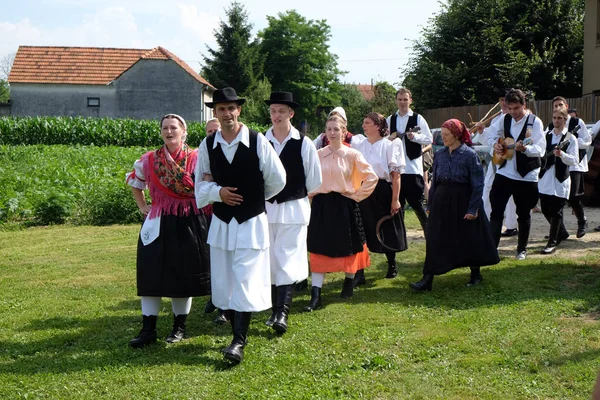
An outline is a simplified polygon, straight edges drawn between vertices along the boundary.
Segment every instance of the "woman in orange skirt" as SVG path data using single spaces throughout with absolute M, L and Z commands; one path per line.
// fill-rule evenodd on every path
M 317 152 L 321 163 L 323 183 L 317 190 L 308 195 L 312 198 L 311 215 L 308 231 L 308 250 L 310 254 L 310 265 L 312 280 L 311 300 L 304 311 L 313 311 L 321 306 L 321 290 L 326 272 L 345 272 L 346 276 L 341 294 L 342 299 L 353 295 L 353 279 L 356 271 L 371 265 L 361 216 L 358 203 L 368 197 L 376 187 L 378 178 L 373 169 L 366 161 L 360 152 L 343 145 L 344 138 L 347 133 L 345 120 L 338 116 L 332 116 L 327 120 L 326 133 L 330 144 Z

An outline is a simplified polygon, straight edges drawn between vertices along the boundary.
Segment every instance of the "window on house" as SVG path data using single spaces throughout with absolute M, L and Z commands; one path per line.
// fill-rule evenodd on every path
M 87 100 L 87 106 L 90 107 L 99 107 L 100 105 L 100 99 L 97 97 L 88 97 Z

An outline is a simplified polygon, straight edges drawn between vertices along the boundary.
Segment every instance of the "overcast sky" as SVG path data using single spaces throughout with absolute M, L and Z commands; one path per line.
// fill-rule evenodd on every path
M 17 51 L 19 45 L 112 47 L 129 48 L 152 48 L 160 45 L 177 55 L 196 70 L 200 70 L 201 52 L 206 52 L 206 46 L 215 47 L 213 32 L 221 19 L 225 19 L 225 9 L 231 3 L 215 1 L 190 1 L 174 2 L 152 0 L 22 0 L 10 2 L 10 6 L 4 6 L 0 18 L 0 57 Z M 257 0 L 241 1 L 247 11 L 255 33 L 267 26 L 266 15 L 273 16 L 292 8 L 308 19 L 325 19 L 331 28 L 330 48 L 338 57 L 340 69 L 349 72 L 340 79 L 345 82 L 360 83 L 383 80 L 398 86 L 402 69 L 409 57 L 411 40 L 419 38 L 422 29 L 433 15 L 441 10 L 440 0 L 408 1 L 404 0 L 342 1 L 329 1 L 307 0 L 296 2 Z

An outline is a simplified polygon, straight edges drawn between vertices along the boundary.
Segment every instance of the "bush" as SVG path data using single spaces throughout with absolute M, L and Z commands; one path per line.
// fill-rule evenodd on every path
M 151 147 L 157 147 L 163 144 L 160 134 L 159 120 L 144 120 L 101 118 L 67 117 L 1 117 L 0 122 L 0 144 L 9 145 L 34 145 L 38 144 L 55 145 L 59 144 L 72 145 L 117 146 L 126 147 L 134 146 Z M 205 136 L 205 123 L 195 122 L 188 122 L 188 142 L 190 146 L 197 147 Z M 262 132 L 266 131 L 267 127 L 254 124 L 248 124 L 252 129 Z
M 51 193 L 49 196 L 35 206 L 33 213 L 34 219 L 34 224 L 39 225 L 63 224 L 70 215 L 71 204 L 66 195 Z

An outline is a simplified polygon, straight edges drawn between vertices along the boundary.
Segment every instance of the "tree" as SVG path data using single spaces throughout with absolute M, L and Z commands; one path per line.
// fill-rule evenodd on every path
M 318 111 L 326 108 L 330 109 L 341 103 L 339 94 L 341 87 L 337 76 L 344 73 L 338 69 L 337 56 L 330 52 L 328 42 L 331 36 L 330 28 L 324 20 L 308 20 L 293 10 L 283 13 L 279 13 L 277 17 L 267 16 L 268 26 L 258 34 L 262 40 L 259 52 L 264 59 L 264 73 L 271 83 L 273 90 L 283 90 L 292 92 L 296 101 L 303 106 L 297 112 L 294 120 L 308 123 L 311 131 L 315 133 L 320 130 L 323 123 L 323 118 Z
M 432 108 L 496 102 L 498 90 L 510 87 L 519 87 L 533 91 L 538 98 L 550 98 L 558 94 L 568 97 L 581 95 L 583 40 L 583 20 L 584 0 L 548 0 L 533 2 L 522 0 L 449 0 L 440 13 L 432 18 L 428 26 L 423 30 L 421 39 L 413 43 L 412 55 L 405 73 L 404 86 L 410 88 L 420 108 Z
M 395 96 L 397 91 L 392 85 L 385 81 L 381 81 L 376 83 L 374 87 L 374 96 L 369 101 L 369 107 L 371 111 L 380 113 L 386 117 L 390 115 L 396 111 L 397 107 L 395 103 Z
M 204 63 L 202 74 L 211 84 L 218 88 L 231 86 L 236 89 L 238 95 L 245 95 L 249 87 L 253 86 L 256 81 L 256 77 L 261 75 L 262 69 L 262 63 L 259 56 L 257 39 L 252 39 L 252 24 L 248 23 L 248 14 L 241 3 L 233 2 L 230 8 L 226 10 L 227 22 L 221 21 L 219 27 L 214 32 L 218 47 L 217 49 L 208 48 L 209 56 L 203 55 Z
M 7 79 L 9 75 L 16 56 L 16 53 L 10 53 L 8 54 L 3 56 L 0 60 L 0 79 L 5 80 Z
M 250 122 L 263 125 L 270 125 L 270 115 L 269 110 L 264 101 L 265 99 L 269 99 L 271 91 L 271 85 L 267 78 L 263 78 L 263 79 L 256 81 L 252 86 L 248 88 L 245 95 L 246 101 L 242 107 L 241 120 L 250 124 Z
M 7 103 L 10 98 L 10 91 L 8 83 L 5 79 L 0 79 L 0 103 L 5 103 L 6 101 Z
M 348 131 L 355 133 L 363 133 L 362 124 L 364 117 L 370 110 L 369 104 L 358 89 L 355 84 L 343 84 L 341 86 L 339 94 L 341 98 L 341 105 L 344 109 L 348 120 Z M 324 124 L 321 124 L 320 129 L 324 130 Z

